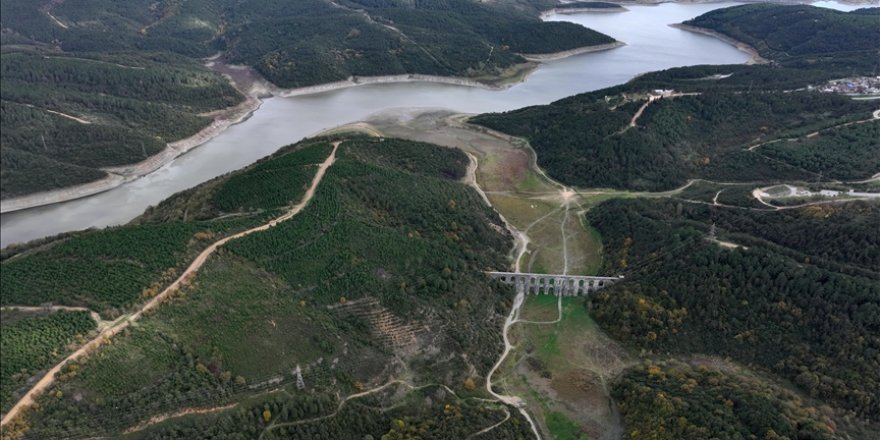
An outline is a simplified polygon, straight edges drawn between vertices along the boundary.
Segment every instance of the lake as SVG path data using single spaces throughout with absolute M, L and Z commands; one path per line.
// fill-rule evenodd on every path
M 369 85 L 298 97 L 267 99 L 249 119 L 232 127 L 212 140 L 171 162 L 153 173 L 104 193 L 68 202 L 4 214 L 0 218 L 0 247 L 68 231 L 122 224 L 171 195 L 217 176 L 240 168 L 270 154 L 279 148 L 332 127 L 364 119 L 374 113 L 395 108 L 432 107 L 470 113 L 511 110 L 530 105 L 545 104 L 561 98 L 622 83 L 641 73 L 673 67 L 700 64 L 734 64 L 747 62 L 748 55 L 717 39 L 672 28 L 668 24 L 679 23 L 714 9 L 735 5 L 735 3 L 687 4 L 664 3 L 656 6 L 626 5 L 629 11 L 616 13 L 591 13 L 549 16 L 547 20 L 569 21 L 581 24 L 625 42 L 626 46 L 608 51 L 584 54 L 543 64 L 522 83 L 501 91 L 428 83 Z M 824 2 L 816 4 L 845 10 L 851 7 L 837 3 Z

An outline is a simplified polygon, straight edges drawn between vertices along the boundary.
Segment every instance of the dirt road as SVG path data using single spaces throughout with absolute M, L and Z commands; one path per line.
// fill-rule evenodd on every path
M 157 307 L 169 296 L 178 290 L 183 282 L 194 276 L 208 258 L 212 254 L 221 246 L 230 241 L 258 232 L 266 230 L 297 215 L 310 201 L 327 170 L 335 161 L 337 150 L 340 142 L 333 142 L 333 149 L 328 157 L 319 167 L 310 186 L 304 195 L 300 203 L 294 206 L 285 214 L 272 220 L 265 224 L 230 236 L 217 241 L 201 252 L 180 276 L 168 287 L 145 304 L 137 311 L 118 320 L 115 324 L 104 329 L 93 339 L 86 343 L 53 367 L 10 409 L 0 422 L 0 426 L 5 426 L 19 415 L 22 410 L 34 404 L 36 397 L 54 383 L 56 374 L 60 372 L 64 365 L 72 361 L 78 360 L 100 346 L 106 340 L 117 334 L 139 319 L 145 313 Z

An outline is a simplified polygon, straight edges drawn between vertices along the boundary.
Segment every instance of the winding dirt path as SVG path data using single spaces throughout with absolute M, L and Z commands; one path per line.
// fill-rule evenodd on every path
M 872 117 L 867 119 L 849 122 L 826 127 L 803 136 L 806 138 L 813 138 L 821 134 L 822 132 L 835 129 L 874 121 L 880 119 L 880 109 L 879 109 L 872 112 Z M 748 151 L 753 151 L 763 146 L 785 141 L 793 142 L 801 139 L 799 138 L 780 138 L 751 145 L 745 149 Z
M 217 241 L 201 252 L 180 276 L 164 290 L 142 306 L 139 310 L 118 320 L 112 325 L 104 329 L 94 338 L 82 346 L 46 372 L 42 378 L 10 409 L 0 422 L 0 426 L 5 426 L 19 415 L 22 411 L 35 403 L 35 398 L 55 382 L 55 377 L 68 362 L 80 359 L 99 347 L 107 340 L 132 324 L 147 312 L 157 307 L 169 296 L 178 290 L 182 284 L 193 277 L 213 253 L 221 246 L 230 241 L 238 239 L 256 232 L 264 231 L 299 214 L 306 206 L 312 198 L 327 170 L 335 161 L 337 149 L 341 141 L 333 142 L 333 149 L 325 161 L 321 163 L 309 187 L 299 204 L 295 205 L 286 213 L 260 226 L 240 232 Z
M 513 226 L 498 210 L 495 210 L 498 215 L 504 223 L 506 228 L 514 238 L 515 242 L 514 248 L 512 252 L 515 253 L 514 262 L 514 272 L 520 272 L 520 262 L 527 250 L 529 242 L 527 231 L 520 231 Z M 477 182 L 476 175 L 476 171 L 479 165 L 478 157 L 468 152 L 466 153 L 470 160 L 468 165 L 464 182 L 476 190 L 487 206 L 494 208 L 487 195 Z
M 684 92 L 677 92 L 673 93 L 666 93 L 658 95 L 650 94 L 647 100 L 636 112 L 627 126 L 617 134 L 621 134 L 632 128 L 636 127 L 636 123 L 648 106 L 655 101 L 661 98 L 672 98 L 686 96 L 697 96 L 702 94 L 698 92 L 682 93 Z
M 23 104 L 28 107 L 37 109 L 69 119 L 78 122 L 78 123 L 87 125 L 93 122 L 78 117 L 57 111 L 52 110 L 30 104 Z
M 162 414 L 151 418 L 147 421 L 132 427 L 124 431 L 123 434 L 129 434 L 143 430 L 153 425 L 160 423 L 169 419 L 181 417 L 188 415 L 199 414 L 208 414 L 225 411 L 236 407 L 239 403 L 233 403 L 227 405 L 214 407 L 198 408 L 187 408 L 171 413 Z
M 466 439 L 470 439 L 481 435 L 489 432 L 508 421 L 512 417 L 509 411 L 506 407 L 502 407 L 505 414 L 505 418 L 499 422 L 468 436 Z

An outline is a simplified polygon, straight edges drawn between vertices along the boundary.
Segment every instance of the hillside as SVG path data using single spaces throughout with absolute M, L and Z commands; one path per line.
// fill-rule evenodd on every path
M 527 139 L 538 154 L 538 163 L 550 176 L 568 184 L 583 187 L 608 187 L 638 190 L 664 190 L 684 185 L 688 179 L 700 178 L 727 181 L 815 180 L 820 174 L 841 178 L 867 178 L 877 171 L 880 148 L 874 140 L 878 122 L 870 120 L 874 104 L 836 95 L 810 92 L 777 93 L 736 88 L 722 90 L 692 87 L 681 81 L 672 96 L 661 97 L 637 81 L 620 88 L 595 92 L 561 100 L 546 106 L 530 107 L 502 114 L 487 114 L 472 118 L 470 122 Z M 814 131 L 827 131 L 853 140 L 864 147 L 849 151 L 844 149 L 826 149 L 816 153 L 779 146 L 748 150 L 755 145 L 780 139 L 800 139 L 803 143 L 822 140 L 804 137 Z M 845 167 L 834 169 L 833 162 L 848 162 Z M 807 154 L 819 154 L 823 160 L 810 159 Z M 862 124 L 842 125 L 854 121 L 870 121 Z
M 590 302 L 597 321 L 622 340 L 658 353 L 703 353 L 729 357 L 743 364 L 759 366 L 786 378 L 806 393 L 875 421 L 880 413 L 880 378 L 877 374 L 878 326 L 876 310 L 880 310 L 880 262 L 868 250 L 880 245 L 872 231 L 880 218 L 880 207 L 875 203 L 857 203 L 808 207 L 781 212 L 735 210 L 685 202 L 610 201 L 591 210 L 587 219 L 603 234 L 606 273 L 627 272 L 627 280 L 601 293 Z M 716 225 L 718 240 L 734 244 L 733 250 L 707 239 L 712 222 Z
M 527 139 L 538 154 L 538 163 L 552 177 L 564 183 L 584 187 L 608 187 L 638 190 L 665 190 L 680 186 L 691 178 L 739 182 L 797 180 L 836 182 L 840 179 L 864 179 L 877 172 L 880 145 L 875 141 L 878 122 L 871 117 L 876 104 L 829 93 L 820 93 L 809 88 L 830 79 L 850 76 L 859 70 L 874 71 L 878 66 L 876 43 L 879 39 L 876 8 L 845 13 L 815 7 L 756 4 L 715 10 L 689 21 L 689 25 L 710 27 L 751 44 L 757 44 L 762 55 L 779 60 L 778 66 L 695 66 L 648 73 L 624 85 L 566 98 L 548 105 L 529 107 L 505 113 L 477 115 L 470 122 Z M 796 141 L 810 148 L 795 149 L 781 140 Z M 843 142 L 847 148 L 828 148 L 829 142 Z
M 787 6 L 767 4 L 751 4 L 711 11 L 683 24 L 711 30 L 752 46 L 764 57 L 789 65 L 808 65 L 818 61 L 827 62 L 836 59 L 852 60 L 862 57 L 877 57 L 879 50 L 877 43 L 880 39 L 880 8 L 864 8 L 848 12 L 804 5 Z
M 353 435 L 420 432 L 429 438 L 459 438 L 501 421 L 512 410 L 476 399 L 476 387 L 500 353 L 500 325 L 513 293 L 507 287 L 490 282 L 482 270 L 506 267 L 510 239 L 496 215 L 472 189 L 460 183 L 469 159 L 460 151 L 412 142 L 352 137 L 345 140 L 310 204 L 301 214 L 266 231 L 229 242 L 171 299 L 83 361 L 67 364 L 56 384 L 40 399 L 40 408 L 27 415 L 27 438 L 52 438 L 69 435 L 116 435 L 128 429 L 141 430 L 151 417 L 188 408 L 238 406 L 233 410 L 156 426 L 137 435 L 185 438 L 264 434 L 268 437 L 349 438 Z M 277 215 L 282 207 L 299 198 L 314 166 L 329 153 L 329 140 L 317 139 L 290 147 L 250 167 L 176 195 L 130 225 L 72 236 L 4 259 L 2 303 L 57 301 L 88 305 L 108 315 L 126 313 L 169 283 L 177 266 L 202 245 L 245 225 L 253 226 Z M 151 272 L 125 283 L 134 287 L 131 296 L 108 299 L 101 293 L 89 294 L 93 278 L 79 278 L 79 265 L 126 275 L 132 269 L 114 269 L 139 256 Z M 59 293 L 46 284 L 47 276 L 22 275 L 25 268 L 46 267 L 58 258 L 81 263 L 55 267 L 53 277 L 78 294 Z M 499 438 L 516 438 L 529 432 L 528 424 L 517 415 L 493 432 Z M 345 403 L 337 397 L 374 389 L 376 393 Z M 150 242 L 138 242 L 137 237 L 148 229 Z M 164 228 L 177 232 L 167 237 L 154 232 Z M 40 296 L 17 295 L 18 291 L 42 292 Z M 212 331 L 218 321 L 224 322 L 224 332 Z
M 208 125 L 213 119 L 200 114 L 237 104 L 243 98 L 225 79 L 180 56 L 142 53 L 106 55 L 94 54 L 3 51 L 0 71 L 3 81 L 0 90 L 0 137 L 2 157 L 0 197 L 6 198 L 73 185 L 99 179 L 107 175 L 101 168 L 122 166 L 147 159 L 165 149 L 166 144 L 191 135 Z

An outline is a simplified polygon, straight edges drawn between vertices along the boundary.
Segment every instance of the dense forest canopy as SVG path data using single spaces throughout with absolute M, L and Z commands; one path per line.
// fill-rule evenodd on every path
M 828 440 L 849 438 L 838 432 L 838 426 L 828 408 L 813 406 L 795 393 L 752 372 L 711 359 L 697 359 L 689 363 L 677 361 L 648 361 L 629 370 L 614 383 L 613 393 L 623 415 L 626 434 L 631 438 L 648 438 L 659 440 L 689 440 L 759 438 L 768 440 L 805 439 Z
M 763 56 L 786 63 L 798 58 L 815 59 L 820 56 L 848 56 L 854 54 L 877 57 L 880 48 L 877 44 L 880 39 L 880 8 L 864 8 L 846 12 L 825 8 L 802 5 L 783 6 L 770 4 L 750 4 L 715 10 L 688 21 L 684 24 L 714 30 L 756 48 Z
M 236 104 L 242 97 L 223 78 L 208 71 L 196 63 L 175 55 L 147 54 L 53 54 L 11 51 L 0 54 L 0 73 L 3 79 L 0 89 L 0 137 L 3 159 L 0 169 L 0 195 L 5 198 L 87 182 L 105 176 L 102 167 L 121 166 L 146 159 L 164 149 L 166 143 L 191 135 L 210 123 L 210 119 L 197 114 Z
M 702 89 L 685 96 L 660 98 L 648 104 L 646 94 L 651 93 L 636 81 L 623 88 L 595 92 L 561 100 L 550 105 L 530 107 L 501 114 L 487 114 L 472 118 L 471 122 L 528 139 L 538 155 L 538 163 L 553 177 L 565 183 L 585 187 L 610 187 L 640 190 L 661 190 L 683 185 L 688 179 L 701 178 L 729 181 L 813 180 L 821 173 L 835 177 L 866 178 L 876 172 L 878 152 L 876 121 L 837 129 L 833 134 L 853 141 L 849 149 L 794 150 L 791 145 L 781 144 L 770 150 L 747 150 L 751 145 L 780 138 L 800 138 L 814 131 L 852 121 L 870 119 L 874 104 L 837 95 L 812 92 L 777 93 L 762 91 Z M 802 141 L 807 144 L 828 143 L 829 136 Z M 688 91 L 688 85 L 682 82 L 682 89 Z
M 607 273 L 628 272 L 626 280 L 598 293 L 590 302 L 597 321 L 622 340 L 655 353 L 707 353 L 731 358 L 743 364 L 759 366 L 782 376 L 809 395 L 850 410 L 866 419 L 876 421 L 880 413 L 880 371 L 876 367 L 880 361 L 880 266 L 869 250 L 880 246 L 875 230 L 880 218 L 878 205 L 862 202 L 832 206 L 804 207 L 787 214 L 725 209 L 678 201 L 617 200 L 604 203 L 588 212 L 588 220 L 602 233 Z M 719 239 L 734 243 L 735 249 L 723 247 L 709 237 L 714 222 Z M 845 265 L 861 266 L 869 270 L 848 275 Z

